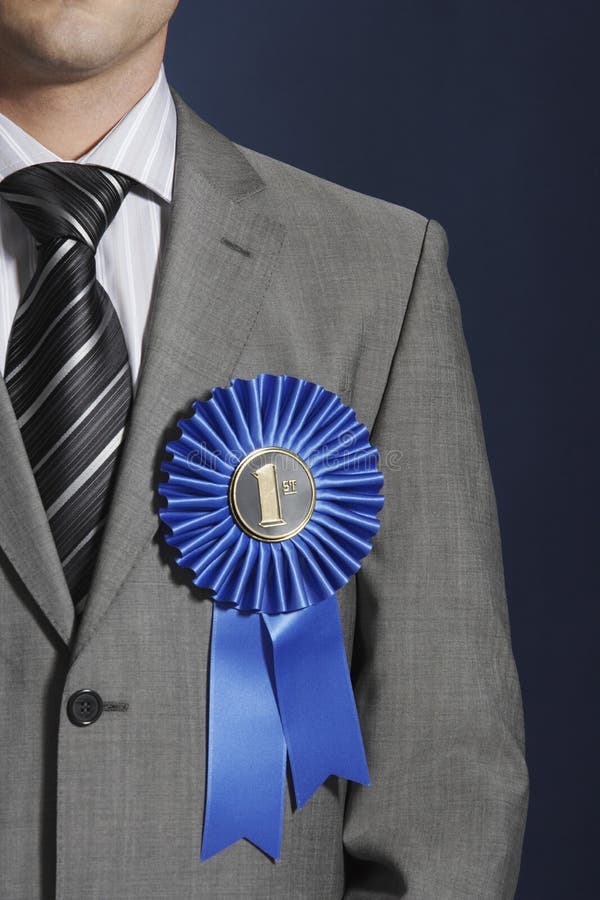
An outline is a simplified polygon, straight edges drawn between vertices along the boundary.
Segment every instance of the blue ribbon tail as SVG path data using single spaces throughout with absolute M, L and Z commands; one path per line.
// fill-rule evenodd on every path
M 262 615 L 271 638 L 278 705 L 289 757 L 297 808 L 302 807 L 328 776 L 334 774 L 366 785 L 370 783 L 365 753 L 346 656 L 337 600 L 334 596 L 291 614 Z
M 286 748 L 271 678 L 271 648 L 259 614 L 245 613 L 213 603 L 210 670 L 207 783 L 201 860 L 205 861 L 241 838 L 246 838 L 274 859 L 280 859 L 286 764 Z

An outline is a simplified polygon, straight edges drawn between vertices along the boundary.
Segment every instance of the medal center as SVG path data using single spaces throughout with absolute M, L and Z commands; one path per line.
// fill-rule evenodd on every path
M 229 491 L 229 503 L 235 522 L 249 535 L 264 541 L 281 541 L 291 538 L 302 530 L 312 515 L 316 498 L 315 483 L 309 468 L 300 457 L 288 450 L 276 447 L 266 447 L 254 451 L 246 456 L 238 465 L 231 479 Z

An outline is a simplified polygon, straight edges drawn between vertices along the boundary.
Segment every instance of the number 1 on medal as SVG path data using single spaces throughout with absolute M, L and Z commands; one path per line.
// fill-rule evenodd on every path
M 261 514 L 260 525 L 265 527 L 287 524 L 282 517 L 280 496 L 277 478 L 277 466 L 273 463 L 267 463 L 251 473 L 258 480 L 259 501 Z

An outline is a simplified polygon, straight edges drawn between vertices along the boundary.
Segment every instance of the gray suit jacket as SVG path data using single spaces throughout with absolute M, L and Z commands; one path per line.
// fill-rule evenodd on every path
M 178 126 L 174 199 L 138 388 L 106 531 L 88 603 L 79 627 L 4 383 L 0 383 L 0 743 L 0 888 L 2 900 L 288 900 L 355 900 L 404 897 L 414 900 L 495 900 L 514 896 L 528 796 L 520 691 L 511 649 L 496 511 L 473 380 L 457 300 L 447 269 L 448 240 L 441 225 L 405 208 L 358 194 L 231 143 L 196 116 L 176 94 Z M 212 606 L 206 592 L 193 591 L 169 563 L 158 530 L 156 483 L 165 441 L 192 401 L 235 376 L 248 378 L 263 372 L 292 374 L 320 383 L 354 407 L 381 453 L 386 500 L 373 552 L 338 598 L 372 781 L 368 788 L 331 777 L 299 812 L 286 800 L 282 860 L 274 863 L 245 840 L 200 864 L 205 774 L 207 669 Z M 80 688 L 96 689 L 107 705 L 99 721 L 87 728 L 73 727 L 66 715 L 67 698 Z

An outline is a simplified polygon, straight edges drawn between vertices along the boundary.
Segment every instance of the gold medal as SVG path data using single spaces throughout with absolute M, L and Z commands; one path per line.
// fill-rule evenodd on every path
M 255 450 L 242 459 L 235 470 L 229 486 L 229 504 L 236 523 L 249 535 L 262 541 L 280 541 L 288 539 L 299 533 L 308 522 L 314 509 L 316 494 L 314 479 L 306 463 L 291 451 L 277 447 L 266 447 Z

